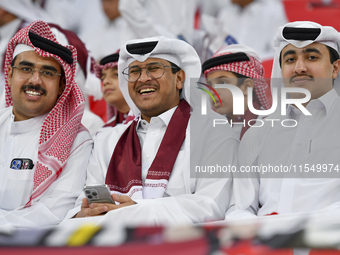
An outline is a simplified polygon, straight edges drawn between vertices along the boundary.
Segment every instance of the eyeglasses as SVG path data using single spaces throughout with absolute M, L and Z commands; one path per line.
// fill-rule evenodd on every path
M 148 76 L 154 79 L 158 79 L 162 77 L 163 76 L 165 71 L 165 67 L 174 68 L 180 70 L 179 67 L 170 66 L 166 66 L 161 63 L 150 63 L 145 67 L 141 68 L 137 66 L 128 67 L 124 69 L 122 73 L 123 73 L 125 79 L 129 82 L 134 82 L 138 80 L 140 78 L 142 69 L 146 69 L 146 72 Z
M 18 71 L 18 74 L 20 78 L 24 79 L 28 79 L 33 75 L 35 71 L 39 71 L 40 73 L 40 78 L 45 81 L 49 81 L 54 80 L 57 76 L 61 76 L 61 74 L 57 73 L 57 72 L 46 69 L 41 69 L 43 70 L 37 69 L 33 69 L 32 67 L 26 66 L 13 66 L 14 69 L 15 67 Z

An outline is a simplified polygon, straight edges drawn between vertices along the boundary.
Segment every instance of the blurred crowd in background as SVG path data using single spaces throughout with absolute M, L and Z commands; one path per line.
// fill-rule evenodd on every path
M 261 59 L 265 70 L 265 77 L 271 77 L 271 66 L 274 53 L 272 44 L 275 33 L 278 28 L 289 21 L 304 20 L 314 21 L 324 25 L 330 25 L 339 30 L 340 22 L 338 0 L 173 0 L 31 0 L 0 0 L 0 95 L 4 93 L 3 64 L 7 44 L 11 37 L 21 28 L 38 19 L 58 25 L 63 29 L 73 31 L 84 44 L 87 49 L 82 49 L 84 55 L 77 46 L 79 66 L 77 82 L 87 96 L 87 108 L 101 117 L 103 123 L 98 117 L 97 122 L 100 127 L 107 121 L 105 104 L 100 87 L 100 82 L 90 75 L 93 71 L 93 63 L 98 62 L 104 57 L 117 51 L 127 40 L 157 36 L 163 36 L 182 39 L 189 43 L 195 48 L 201 59 L 202 63 L 213 55 L 217 50 L 226 45 L 238 43 L 249 46 L 255 50 Z M 0 109 L 6 106 L 2 95 L 0 101 Z M 70 43 L 70 38 L 65 39 L 65 44 Z M 91 56 L 92 62 L 87 61 Z

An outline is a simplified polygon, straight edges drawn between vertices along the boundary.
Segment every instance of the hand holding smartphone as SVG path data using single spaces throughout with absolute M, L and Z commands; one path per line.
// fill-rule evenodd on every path
M 103 185 L 99 185 L 85 186 L 84 188 L 84 192 L 86 197 L 89 204 L 94 203 L 108 203 L 115 204 L 115 203 L 111 196 L 111 193 L 107 185 L 105 184 L 101 184 Z

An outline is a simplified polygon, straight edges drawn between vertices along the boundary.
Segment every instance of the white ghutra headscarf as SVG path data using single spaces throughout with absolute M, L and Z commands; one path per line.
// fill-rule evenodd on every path
M 120 50 L 120 54 L 118 64 L 119 85 L 123 95 L 127 103 L 135 116 L 139 116 L 140 112 L 130 97 L 128 90 L 128 82 L 126 81 L 122 72 L 131 63 L 136 60 L 142 62 L 149 58 L 159 58 L 164 59 L 173 63 L 180 67 L 185 72 L 186 76 L 183 86 L 181 97 L 185 99 L 191 107 L 194 103 L 193 95 L 190 96 L 190 78 L 199 78 L 201 73 L 201 63 L 198 55 L 192 46 L 182 40 L 174 39 L 170 39 L 162 36 L 160 37 L 155 37 L 128 41 Z M 129 45 L 144 43 L 148 43 L 149 42 L 157 42 L 156 46 L 149 52 L 143 55 L 130 53 L 127 49 Z
M 294 22 L 288 23 L 278 29 L 274 39 L 274 44 L 275 54 L 273 64 L 272 74 L 271 78 L 282 78 L 282 75 L 280 65 L 280 55 L 283 48 L 290 44 L 298 48 L 302 48 L 307 46 L 315 42 L 323 44 L 332 48 L 339 54 L 340 52 L 340 34 L 337 30 L 332 27 L 328 26 L 323 26 L 315 22 L 303 21 Z M 334 83 L 334 87 L 340 86 L 340 72 Z

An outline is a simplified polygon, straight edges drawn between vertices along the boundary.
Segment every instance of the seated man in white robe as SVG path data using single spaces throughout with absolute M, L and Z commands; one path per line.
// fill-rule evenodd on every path
M 236 154 L 238 146 L 238 140 L 228 125 L 223 126 L 223 133 L 216 132 L 213 127 L 213 119 L 223 117 L 213 112 L 205 118 L 201 118 L 201 112 L 196 110 L 194 92 L 201 93 L 194 83 L 190 92 L 190 78 L 199 78 L 201 69 L 200 60 L 193 47 L 181 40 L 156 37 L 139 40 L 128 41 L 120 50 L 118 69 L 119 73 L 119 85 L 126 101 L 136 118 L 132 122 L 99 132 L 95 139 L 95 144 L 88 169 L 87 185 L 106 184 L 110 187 L 115 204 L 90 203 L 82 195 L 77 202 L 78 206 L 68 213 L 68 217 L 84 217 L 95 216 L 106 213 L 104 218 L 131 224 L 166 225 L 200 223 L 211 220 L 224 219 L 226 210 L 230 207 L 230 201 L 232 178 L 203 178 L 197 173 L 191 171 L 191 167 L 209 164 L 232 165 L 236 163 Z M 192 136 L 196 132 L 197 137 Z
M 234 190 L 236 209 L 232 215 L 241 216 L 240 211 L 244 212 L 243 216 L 251 214 L 260 216 L 295 213 L 306 213 L 337 208 L 340 201 L 340 181 L 337 177 L 340 165 L 339 155 L 340 151 L 339 115 L 340 107 L 340 99 L 334 88 L 339 84 L 340 52 L 340 34 L 332 27 L 324 26 L 311 22 L 293 22 L 279 28 L 275 37 L 274 44 L 276 52 L 273 68 L 271 85 L 280 91 L 287 90 L 291 99 L 280 98 L 288 104 L 265 119 L 273 119 L 275 123 L 268 122 L 263 127 L 250 128 L 241 142 L 239 151 L 240 163 L 240 168 L 257 169 L 252 179 L 241 178 L 234 180 Z
M 83 187 L 86 175 L 86 170 L 93 143 L 91 136 L 81 124 L 81 119 L 84 108 L 84 98 L 74 79 L 75 69 L 77 61 L 76 49 L 71 45 L 63 46 L 58 43 L 49 26 L 41 21 L 35 21 L 15 34 L 8 44 L 5 61 L 5 72 L 6 108 L 0 111 L 0 227 L 7 226 L 26 228 L 32 228 L 43 227 L 59 223 L 73 206 Z

